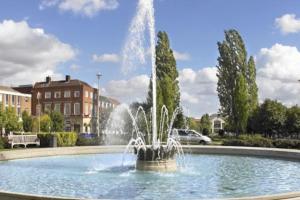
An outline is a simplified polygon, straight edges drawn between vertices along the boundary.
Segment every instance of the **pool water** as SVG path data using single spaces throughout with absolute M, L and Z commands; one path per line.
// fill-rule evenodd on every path
M 300 190 L 300 162 L 252 157 L 240 156 L 214 155 L 201 155 L 185 154 L 185 166 L 176 172 L 170 173 L 148 172 L 136 171 L 134 166 L 135 162 L 134 156 L 130 155 L 126 155 L 126 162 L 122 163 L 123 154 L 97 154 L 91 155 L 63 156 L 6 161 L 0 162 L 0 190 L 23 193 L 53 196 L 86 198 L 97 199 L 211 199 L 252 196 L 282 193 Z

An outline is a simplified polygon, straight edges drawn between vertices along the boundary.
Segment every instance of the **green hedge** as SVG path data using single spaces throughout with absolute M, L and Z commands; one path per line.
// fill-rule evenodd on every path
M 56 133 L 42 133 L 38 134 L 38 138 L 40 139 L 41 147 L 50 147 L 51 143 L 51 139 L 52 141 L 55 136 L 57 139 L 57 146 L 59 147 L 63 147 L 74 146 L 76 145 L 77 137 L 77 133 L 73 132 L 58 132 Z
M 77 146 L 96 146 L 101 145 L 101 138 L 99 137 L 90 138 L 86 138 L 81 136 L 79 136 L 76 143 Z
M 224 141 L 223 144 L 223 145 L 228 146 L 241 146 L 258 147 L 273 147 L 273 143 L 271 139 L 269 139 L 265 138 L 260 135 L 242 135 L 237 138 L 229 139 Z
M 300 140 L 286 139 L 277 139 L 273 141 L 273 145 L 278 148 L 296 149 L 300 149 Z

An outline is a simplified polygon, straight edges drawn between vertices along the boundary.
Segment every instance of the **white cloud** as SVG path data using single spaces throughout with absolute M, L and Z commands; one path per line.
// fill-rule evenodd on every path
M 134 101 L 138 101 L 142 102 L 145 101 L 148 90 L 149 82 L 150 81 L 149 76 L 145 75 L 139 75 L 127 80 L 113 80 L 109 82 L 106 86 L 104 90 L 107 95 L 115 98 L 125 103 L 130 103 Z
M 300 95 L 300 84 L 298 81 L 300 78 L 300 54 L 299 50 L 295 47 L 291 46 L 287 46 L 280 44 L 276 44 L 269 48 L 262 48 L 258 54 L 256 58 L 257 68 L 257 81 L 259 89 L 260 100 L 262 101 L 266 98 L 276 99 L 282 102 L 287 105 L 300 104 L 299 93 Z
M 70 67 L 70 70 L 74 71 L 78 71 L 80 68 L 80 66 L 76 64 L 72 64 Z
M 297 19 L 295 14 L 286 14 L 280 17 L 275 19 L 275 23 L 276 27 L 280 29 L 280 30 L 283 34 L 296 33 L 300 31 L 300 19 Z
M 105 54 L 99 55 L 93 54 L 92 56 L 92 60 L 95 62 L 109 62 L 116 63 L 120 62 L 120 58 L 119 55 L 115 54 Z
M 174 56 L 177 61 L 185 61 L 190 60 L 190 55 L 187 53 L 181 53 L 177 51 L 173 51 Z
M 184 108 L 189 111 L 190 116 L 199 117 L 205 113 L 213 113 L 218 112 L 219 106 L 218 98 L 216 90 L 217 84 L 217 75 L 216 77 L 217 69 L 214 67 L 208 67 L 200 69 L 197 71 L 190 68 L 185 68 L 179 72 L 179 79 L 181 94 L 181 101 Z
M 0 67 L 1 71 L 0 76 L 0 84 L 22 84 L 31 83 L 35 81 L 39 81 L 48 75 L 56 77 L 60 77 L 60 75 L 56 73 L 56 66 L 60 63 L 62 63 L 74 58 L 76 54 L 75 50 L 69 45 L 62 42 L 52 35 L 46 34 L 43 29 L 37 28 L 31 28 L 26 21 L 16 22 L 12 20 L 4 20 L 0 25 Z
M 64 12 L 67 11 L 73 12 L 75 14 L 79 14 L 85 16 L 92 17 L 102 10 L 113 10 L 118 8 L 119 4 L 117 0 L 43 0 L 39 6 L 40 10 L 42 10 L 48 7 L 52 7 L 56 6 L 60 9 L 59 10 Z

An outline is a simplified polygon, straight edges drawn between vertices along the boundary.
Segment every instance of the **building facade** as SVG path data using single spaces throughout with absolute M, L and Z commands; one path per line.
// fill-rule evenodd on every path
M 30 115 L 31 113 L 31 96 L 32 95 L 19 92 L 10 87 L 4 86 L 0 86 L 0 105 L 2 108 L 3 109 L 10 107 L 15 109 L 17 115 L 21 118 L 22 114 L 23 111 L 27 111 Z
M 98 102 L 97 93 L 97 89 L 93 88 L 88 84 L 82 81 L 75 79 L 71 79 L 71 77 L 67 75 L 65 80 L 56 81 L 52 81 L 50 77 L 46 77 L 45 82 L 39 82 L 34 84 L 32 91 L 32 115 L 38 116 L 44 113 L 55 111 L 62 113 L 64 117 L 64 121 L 65 131 L 74 131 L 80 133 L 85 133 L 96 132 L 95 127 L 96 118 L 97 100 Z
M 117 100 L 109 97 L 101 96 L 100 95 L 99 102 L 99 108 L 100 112 L 103 111 L 107 110 L 111 110 L 115 108 L 116 106 L 120 105 L 120 102 Z
M 220 129 L 221 130 L 224 130 L 225 126 L 225 121 L 223 117 L 222 118 L 220 114 L 213 114 L 211 115 L 210 116 L 210 120 L 212 125 L 211 130 L 212 133 L 215 134 L 219 134 Z

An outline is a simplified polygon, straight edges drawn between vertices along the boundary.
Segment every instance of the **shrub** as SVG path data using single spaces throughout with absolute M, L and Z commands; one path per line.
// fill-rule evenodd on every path
M 86 135 L 82 134 L 81 133 L 78 137 L 76 144 L 78 146 L 96 146 L 101 144 L 101 138 L 95 135 L 90 137 L 86 137 Z
M 278 148 L 296 149 L 300 149 L 300 140 L 283 139 L 282 139 L 277 139 L 273 141 L 273 145 Z
M 0 149 L 4 149 L 4 147 L 5 145 L 3 140 L 1 136 L 0 139 Z
M 50 147 L 52 141 L 55 136 L 57 139 L 57 146 L 60 147 L 75 146 L 77 139 L 77 133 L 71 132 L 59 132 L 57 133 L 42 133 L 38 134 L 38 136 L 40 140 L 40 146 L 43 147 Z
M 77 138 L 77 136 L 78 138 L 77 133 L 73 132 L 58 132 L 60 133 L 56 133 L 57 139 L 57 145 L 60 147 L 75 146 L 76 144 Z
M 260 135 L 242 135 L 237 138 L 228 140 L 225 140 L 223 143 L 223 145 L 228 146 L 241 146 L 258 147 L 273 147 L 273 144 L 271 139 L 269 139 L 265 138 Z

